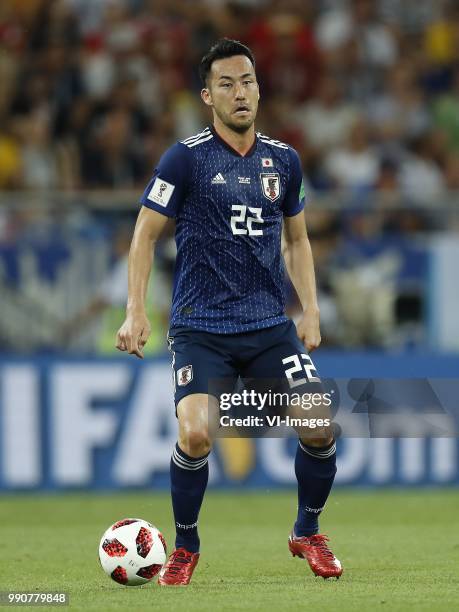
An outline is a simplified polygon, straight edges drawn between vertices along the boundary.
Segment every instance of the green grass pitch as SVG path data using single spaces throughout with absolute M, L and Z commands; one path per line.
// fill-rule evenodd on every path
M 5 495 L 0 499 L 1 531 L 0 590 L 33 591 L 69 591 L 71 610 L 140 610 L 200 612 L 227 610 L 365 610 L 459 610 L 459 492 L 427 489 L 407 492 L 386 490 L 333 492 L 321 521 L 321 531 L 330 535 L 332 548 L 343 564 L 344 573 L 340 580 L 324 580 L 313 576 L 306 562 L 292 557 L 287 548 L 287 537 L 295 515 L 296 503 L 294 491 L 281 491 L 207 493 L 200 521 L 202 555 L 191 585 L 187 588 L 161 588 L 155 583 L 139 587 L 122 587 L 110 580 L 101 570 L 97 556 L 98 543 L 103 531 L 115 520 L 128 516 L 145 518 L 158 526 L 164 533 L 170 550 L 174 546 L 169 494 L 143 493 L 92 495 Z

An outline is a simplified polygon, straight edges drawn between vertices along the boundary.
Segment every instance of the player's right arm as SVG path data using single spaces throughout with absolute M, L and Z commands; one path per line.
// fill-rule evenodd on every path
M 150 323 L 146 314 L 145 302 L 148 283 L 152 267 L 155 245 L 168 219 L 176 216 L 188 190 L 190 178 L 192 158 L 190 149 L 182 143 L 177 143 L 166 151 L 159 162 L 154 174 L 141 199 L 142 207 L 138 216 L 130 249 L 128 264 L 128 294 L 126 318 L 117 335 L 116 345 L 118 349 L 143 358 L 143 348 L 147 341 L 151 331 Z
M 143 358 L 143 349 L 151 332 L 151 326 L 146 314 L 145 303 L 147 288 L 152 266 L 155 245 L 167 221 L 167 217 L 155 211 L 143 206 L 138 216 L 130 249 L 128 263 L 128 298 L 126 312 L 126 319 L 117 334 L 116 345 L 118 349 Z

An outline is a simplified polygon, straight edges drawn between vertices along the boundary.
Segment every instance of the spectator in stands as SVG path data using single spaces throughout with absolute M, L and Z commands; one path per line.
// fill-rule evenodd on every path
M 410 63 L 401 63 L 388 72 L 384 82 L 385 88 L 372 96 L 367 107 L 367 116 L 377 140 L 387 147 L 400 148 L 406 140 L 419 136 L 429 128 L 431 120 L 422 90 L 416 83 L 416 75 Z
M 414 140 L 411 145 L 409 154 L 406 157 L 401 166 L 400 180 L 400 188 L 404 196 L 413 204 L 426 205 L 435 207 L 440 197 L 443 196 L 445 188 L 445 180 L 440 166 L 436 158 L 435 143 L 435 138 L 432 133 L 428 133 Z
M 126 109 L 113 109 L 104 116 L 100 124 L 95 126 L 91 138 L 83 152 L 82 165 L 82 174 L 85 185 L 95 188 L 99 187 L 108 188 L 130 188 L 139 187 L 145 179 L 149 169 L 146 164 L 141 144 L 135 137 L 135 131 L 131 114 Z
M 350 132 L 347 144 L 343 147 L 336 149 L 332 149 L 325 159 L 325 165 L 332 187 L 343 188 L 357 193 L 364 192 L 374 188 L 378 180 L 380 168 L 380 162 L 377 154 L 370 141 L 367 123 L 360 117 L 354 124 Z
M 26 188 L 36 190 L 51 190 L 60 186 L 59 179 L 59 168 L 57 152 L 51 138 L 50 118 L 39 110 L 35 110 L 17 119 L 18 128 L 17 130 L 20 135 L 21 145 L 22 171 L 22 185 Z
M 374 154 L 401 160 L 413 139 L 438 126 L 448 135 L 448 149 L 459 151 L 458 91 L 456 31 L 459 18 L 453 3 L 430 0 L 407 0 L 403 2 L 362 0 L 307 2 L 296 0 L 197 0 L 192 3 L 175 0 L 30 0 L 26 3 L 2 0 L 0 15 L 0 116 L 3 126 L 46 116 L 53 149 L 64 155 L 68 179 L 34 181 L 35 189 L 46 189 L 51 183 L 60 188 L 133 187 L 144 179 L 145 165 L 151 170 L 163 145 L 194 132 L 206 119 L 192 101 L 192 89 L 198 86 L 193 64 L 202 49 L 220 35 L 236 35 L 256 50 L 261 88 L 271 135 L 291 140 L 300 150 L 313 186 L 326 188 L 322 168 L 334 167 L 328 187 L 354 181 L 356 173 L 375 167 Z M 364 114 L 369 122 L 372 147 L 359 145 L 359 172 L 354 165 L 347 181 L 339 171 L 353 118 Z M 12 129 L 2 134 L 3 184 L 19 187 L 17 167 L 30 166 L 28 147 L 20 147 Z M 433 161 L 441 175 L 446 170 L 446 162 Z M 354 133 L 353 158 L 357 162 L 358 137 Z M 101 178 L 92 175 L 95 161 L 101 166 Z M 125 136 L 132 133 L 136 151 Z M 297 125 L 283 115 L 294 115 Z
M 343 97 L 343 92 L 337 80 L 328 75 L 324 75 L 317 85 L 316 93 L 312 99 L 305 104 L 299 107 L 295 114 L 298 123 L 302 130 L 304 138 L 317 155 L 329 152 L 331 148 L 341 147 L 346 143 L 358 113 L 354 105 L 347 102 Z

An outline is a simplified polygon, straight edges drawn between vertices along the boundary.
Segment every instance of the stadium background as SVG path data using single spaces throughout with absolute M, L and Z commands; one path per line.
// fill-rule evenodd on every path
M 307 222 L 315 258 L 324 341 L 314 357 L 320 371 L 327 377 L 456 377 L 459 370 L 459 288 L 456 263 L 459 258 L 459 11 L 457 3 L 437 0 L 323 0 L 155 1 L 129 0 L 1 0 L 0 13 L 0 490 L 11 491 L 136 488 L 154 490 L 167 488 L 169 457 L 175 434 L 169 363 L 165 345 L 174 256 L 173 227 L 168 228 L 158 248 L 149 306 L 154 330 L 143 362 L 115 353 L 114 336 L 123 318 L 126 295 L 126 257 L 140 195 L 161 152 L 174 141 L 196 133 L 209 121 L 200 99 L 196 66 L 203 52 L 222 34 L 242 40 L 255 51 L 262 99 L 256 128 L 295 147 L 302 158 L 309 200 Z M 338 485 L 457 485 L 459 479 L 458 447 L 455 439 L 371 440 L 364 437 L 340 440 Z M 211 465 L 211 486 L 236 488 L 293 486 L 293 445 L 286 439 L 219 440 Z M 295 319 L 299 306 L 288 284 L 288 313 Z

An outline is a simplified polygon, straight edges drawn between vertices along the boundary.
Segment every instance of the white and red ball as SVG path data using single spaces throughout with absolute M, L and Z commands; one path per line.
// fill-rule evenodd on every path
M 166 542 L 159 530 L 150 523 L 144 520 L 135 518 L 125 518 L 111 525 L 102 536 L 99 547 L 99 557 L 102 568 L 112 579 L 121 584 L 129 586 L 143 585 L 153 579 L 159 572 L 166 560 L 167 555 Z

